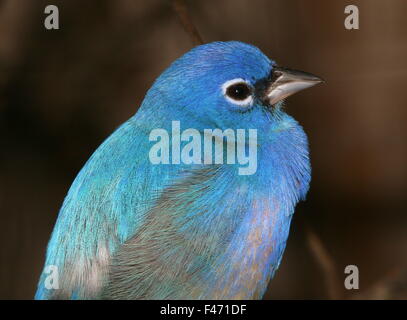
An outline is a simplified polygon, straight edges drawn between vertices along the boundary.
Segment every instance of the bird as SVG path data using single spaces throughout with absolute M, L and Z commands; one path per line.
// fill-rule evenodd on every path
M 47 247 L 44 267 L 38 283 L 35 299 L 237 299 L 261 299 L 280 264 L 286 244 L 296 204 L 307 195 L 311 178 L 308 139 L 301 125 L 285 111 L 285 99 L 298 91 L 311 87 L 324 81 L 313 74 L 282 67 L 253 45 L 237 41 L 218 41 L 196 46 L 173 62 L 152 84 L 136 113 L 113 132 L 94 152 L 75 178 L 64 200 Z M 216 133 L 207 139 L 208 133 Z

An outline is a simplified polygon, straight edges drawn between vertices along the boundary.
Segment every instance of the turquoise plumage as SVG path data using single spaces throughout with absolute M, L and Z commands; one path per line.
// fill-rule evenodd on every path
M 289 232 L 290 222 L 296 203 L 306 195 L 310 180 L 310 169 L 307 138 L 301 126 L 283 111 L 281 99 L 296 91 L 319 82 L 316 77 L 279 68 L 253 45 L 234 42 L 216 42 L 196 47 L 177 60 L 153 83 L 137 113 L 114 132 L 94 153 L 76 177 L 64 201 L 48 246 L 44 271 L 40 277 L 36 299 L 242 299 L 261 298 L 280 263 Z M 226 163 L 226 153 L 222 154 L 224 162 L 210 164 L 201 159 L 201 163 L 184 163 L 154 164 L 149 156 L 152 146 L 157 142 L 151 141 L 151 130 L 161 129 L 171 133 L 176 120 L 182 130 L 192 128 L 201 133 L 208 129 L 256 130 L 256 173 L 243 175 L 238 173 L 241 163 Z M 47 288 L 47 266 L 56 266 L 58 271 L 58 288 Z M 238 86 L 224 88 L 232 79 L 238 79 Z M 280 89 L 280 100 L 276 102 L 276 86 Z M 181 150 L 191 141 L 180 141 Z M 169 151 L 173 148 L 176 140 L 170 139 Z M 249 151 L 246 141 L 243 150 Z

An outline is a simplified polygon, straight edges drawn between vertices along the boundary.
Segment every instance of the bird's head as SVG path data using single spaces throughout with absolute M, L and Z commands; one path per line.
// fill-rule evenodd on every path
M 155 101 L 155 106 L 154 114 L 157 119 L 185 121 L 188 128 L 192 126 L 223 129 L 230 128 L 259 128 L 264 125 L 279 125 L 277 119 L 281 119 L 281 107 L 283 99 L 299 91 L 320 83 L 321 79 L 311 74 L 280 67 L 266 56 L 257 48 L 251 45 L 235 41 L 228 42 L 215 42 L 202 45 L 194 48 L 175 61 L 156 81 L 148 93 L 145 101 Z

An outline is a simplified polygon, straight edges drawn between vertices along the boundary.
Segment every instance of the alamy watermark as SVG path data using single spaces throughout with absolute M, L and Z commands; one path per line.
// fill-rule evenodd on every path
M 44 270 L 44 273 L 47 274 L 47 275 L 44 281 L 44 287 L 49 290 L 53 289 L 55 290 L 59 289 L 59 274 L 58 267 L 55 265 L 47 265 Z
M 359 289 L 359 270 L 357 266 L 355 265 L 347 265 L 344 270 L 344 273 L 349 275 L 347 276 L 346 276 L 344 281 L 344 285 L 347 290 L 355 290 Z
M 344 25 L 347 30 L 359 30 L 359 10 L 358 6 L 354 5 L 346 5 L 343 13 L 347 14 L 344 21 Z M 58 6 L 54 5 L 47 5 L 44 10 L 44 12 L 46 15 L 44 22 L 44 27 L 48 30 L 59 30 L 59 10 Z
M 55 5 L 49 5 L 45 7 L 44 12 L 47 15 L 44 21 L 44 27 L 48 30 L 58 30 L 59 28 L 59 10 L 57 6 Z
M 171 132 L 161 128 L 152 130 L 149 136 L 149 141 L 155 142 L 150 149 L 149 154 L 149 159 L 152 164 L 210 164 L 239 164 L 238 175 L 253 175 L 257 170 L 257 129 L 226 129 L 222 131 L 221 129 L 204 129 L 202 133 L 196 129 L 190 128 L 181 131 L 181 125 L 180 121 L 172 121 L 172 125 Z M 182 147 L 182 142 L 186 142 Z
M 359 28 L 359 10 L 357 6 L 355 5 L 347 5 L 344 10 L 344 13 L 349 15 L 346 16 L 346 17 L 344 21 L 344 25 L 347 30 L 351 30 L 354 29 L 358 30 Z

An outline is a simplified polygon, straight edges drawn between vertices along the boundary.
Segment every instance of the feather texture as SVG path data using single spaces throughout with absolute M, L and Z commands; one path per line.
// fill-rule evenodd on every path
M 296 203 L 307 194 L 310 178 L 307 138 L 298 123 L 284 112 L 280 103 L 271 110 L 256 102 L 250 109 L 242 112 L 225 99 L 220 88 L 225 81 L 235 78 L 242 78 L 254 83 L 268 76 L 274 64 L 255 47 L 238 42 L 218 42 L 197 47 L 173 63 L 156 81 L 148 92 L 138 112 L 118 129 L 98 148 L 79 173 L 66 196 L 48 246 L 45 266 L 56 265 L 59 271 L 59 290 L 45 288 L 47 273 L 41 274 L 36 299 L 238 299 L 261 298 L 281 259 L 289 231 L 290 222 Z M 239 175 L 237 170 L 240 164 L 175 164 L 153 165 L 148 156 L 152 144 L 148 137 L 152 129 L 161 128 L 171 132 L 172 121 L 180 121 L 182 129 L 193 128 L 201 133 L 206 129 L 257 129 L 257 172 L 252 175 Z M 188 142 L 181 141 L 181 149 Z

